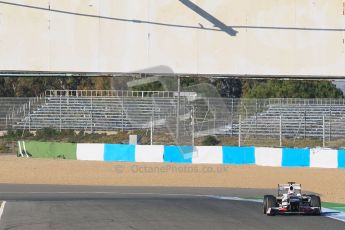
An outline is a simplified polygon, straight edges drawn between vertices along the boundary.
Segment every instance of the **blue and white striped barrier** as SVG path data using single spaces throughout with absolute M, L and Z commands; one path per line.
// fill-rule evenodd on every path
M 157 162 L 180 163 L 205 164 L 233 164 L 237 165 L 250 164 L 255 164 L 261 166 L 286 167 L 302 167 L 325 168 L 345 168 L 345 150 L 339 150 L 320 148 L 277 148 L 255 147 L 210 146 L 178 146 L 148 145 L 134 145 L 112 144 L 77 144 L 77 160 L 84 160 L 107 161 L 130 162 Z

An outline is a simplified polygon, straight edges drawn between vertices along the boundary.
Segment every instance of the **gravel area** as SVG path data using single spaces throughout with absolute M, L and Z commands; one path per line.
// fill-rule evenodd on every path
M 292 168 L 261 167 L 252 165 L 236 166 L 238 165 L 197 165 L 175 164 L 151 163 L 135 163 L 101 162 L 66 160 L 34 159 L 22 158 L 18 158 L 14 156 L 0 156 L 0 183 L 21 184 L 40 184 L 75 185 L 98 185 L 121 186 L 162 186 L 205 187 L 257 188 L 268 189 L 276 188 L 278 183 L 285 183 L 289 181 L 294 181 L 302 183 L 303 189 L 307 191 L 312 191 L 320 194 L 323 201 L 345 203 L 345 170 L 339 169 Z

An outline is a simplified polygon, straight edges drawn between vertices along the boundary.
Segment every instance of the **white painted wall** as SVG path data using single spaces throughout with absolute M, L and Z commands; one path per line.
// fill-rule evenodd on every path
M 135 162 L 163 162 L 164 146 L 162 145 L 136 145 L 135 148 Z
M 77 144 L 77 160 L 81 160 L 100 161 L 104 161 L 104 144 Z
M 132 72 L 156 66 L 166 66 L 166 69 L 155 70 L 151 72 L 170 72 L 169 68 L 176 73 L 209 74 L 300 75 L 345 76 L 345 15 L 342 15 L 343 9 L 342 0 L 300 0 L 296 1 L 286 0 L 192 0 L 196 5 L 236 32 L 236 36 L 232 36 L 216 27 L 210 18 L 205 18 L 177 0 L 18 0 L 8 0 L 7 2 L 43 8 L 37 9 L 0 3 L 0 70 L 63 71 L 104 72 Z
M 338 166 L 338 150 L 328 149 L 315 148 L 310 150 L 310 167 L 327 168 L 337 168 Z
M 194 148 L 192 160 L 192 163 L 199 163 L 218 164 L 222 164 L 223 162 L 223 157 L 222 146 L 195 146 Z
M 272 166 L 281 167 L 282 163 L 282 149 L 280 148 L 273 148 L 259 147 L 255 147 L 255 156 L 256 164 L 262 166 Z

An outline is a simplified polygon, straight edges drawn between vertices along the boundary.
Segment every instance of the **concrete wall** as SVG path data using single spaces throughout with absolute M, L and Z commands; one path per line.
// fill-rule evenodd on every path
M 72 0 L 13 0 L 0 2 L 0 70 L 62 71 L 101 72 L 135 72 L 157 66 L 162 66 L 148 71 L 152 72 L 206 74 L 302 75 L 345 76 L 345 20 L 343 0 L 227 0 Z
M 306 148 L 302 149 L 294 148 L 275 148 L 253 147 L 215 146 L 178 146 L 146 145 L 114 144 L 79 144 L 57 143 L 28 141 L 26 142 L 18 141 L 19 149 L 23 151 L 17 154 L 24 156 L 38 158 L 57 158 L 98 161 L 117 162 L 140 162 L 164 163 L 199 164 L 229 164 L 242 165 L 255 164 L 261 166 L 286 167 L 304 167 L 327 168 L 345 168 L 345 154 L 344 150 L 339 150 L 320 148 Z

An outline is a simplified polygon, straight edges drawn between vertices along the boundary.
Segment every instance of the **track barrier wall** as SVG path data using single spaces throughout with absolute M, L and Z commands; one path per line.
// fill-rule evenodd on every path
M 192 163 L 193 153 L 193 147 L 191 146 L 164 146 L 164 162 L 175 163 Z
M 337 158 L 338 164 L 338 168 L 345 168 L 345 150 L 338 150 L 338 160 Z
M 192 163 L 200 164 L 204 163 L 215 164 L 222 164 L 223 162 L 223 153 L 222 146 L 195 146 L 195 150 L 193 153 Z
M 77 149 L 77 144 L 71 143 L 64 143 L 46 142 L 28 141 L 24 141 L 26 142 L 22 142 L 22 148 L 20 148 L 24 154 L 30 157 L 37 158 L 52 158 L 73 159 L 77 159 L 76 155 Z
M 280 167 L 282 164 L 282 149 L 280 148 L 271 148 L 257 147 L 259 148 L 255 148 L 255 161 L 257 165 L 264 166 L 271 166 Z
M 110 161 L 135 162 L 135 145 L 114 144 L 113 144 L 105 144 L 104 147 L 104 161 Z
M 104 144 L 77 144 L 76 158 L 79 160 L 84 160 L 103 161 L 104 159 Z
M 285 167 L 309 167 L 310 165 L 310 149 L 297 149 L 289 148 L 285 148 L 283 149 L 282 158 L 282 166 Z
M 156 162 L 198 164 L 229 164 L 242 165 L 255 164 L 261 166 L 286 167 L 303 167 L 326 168 L 345 168 L 345 150 L 339 150 L 320 148 L 306 148 L 302 149 L 296 148 L 276 148 L 254 147 L 213 146 L 176 146 L 150 145 L 109 144 L 78 144 L 29 141 L 18 141 L 19 149 L 18 156 L 24 156 L 36 158 L 55 158 L 85 160 L 96 161 L 119 162 Z
M 224 146 L 223 149 L 223 163 L 226 164 L 255 164 L 255 148 L 253 147 L 238 147 Z

